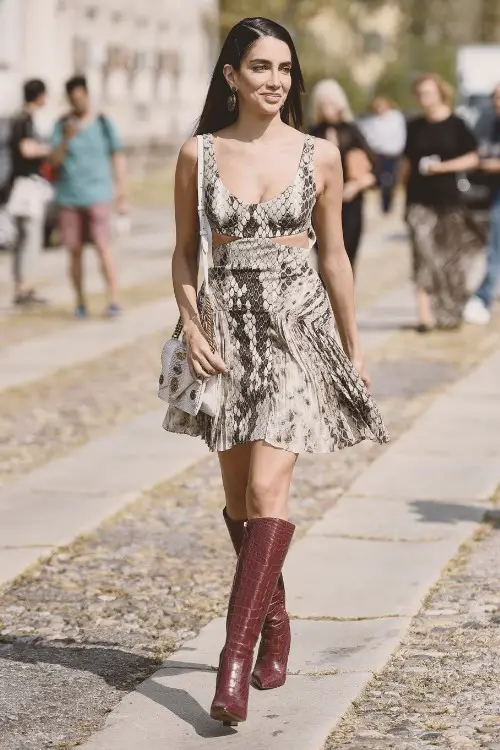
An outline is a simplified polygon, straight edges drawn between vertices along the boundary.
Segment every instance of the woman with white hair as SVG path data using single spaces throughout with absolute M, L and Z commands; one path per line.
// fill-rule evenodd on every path
M 353 271 L 361 238 L 363 225 L 363 195 L 366 190 L 375 184 L 374 160 L 368 145 L 354 121 L 354 117 L 346 95 L 341 86 L 334 79 L 325 79 L 315 84 L 310 97 L 310 135 L 326 139 L 336 144 L 339 148 L 344 176 L 344 185 L 342 211 L 342 223 L 345 246 Z

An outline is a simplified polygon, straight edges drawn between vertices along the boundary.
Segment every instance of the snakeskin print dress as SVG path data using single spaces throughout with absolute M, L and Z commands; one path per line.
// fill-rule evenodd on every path
M 224 451 L 235 445 L 261 440 L 273 446 L 295 452 L 332 452 L 368 439 L 386 443 L 388 436 L 377 406 L 337 341 L 333 316 L 325 289 L 318 275 L 308 262 L 309 250 L 277 243 L 275 238 L 308 233 L 311 244 L 314 240 L 311 217 L 316 198 L 313 163 L 314 137 L 307 136 L 294 182 L 278 196 L 264 203 L 246 204 L 230 193 L 221 180 L 215 158 L 213 136 L 207 134 L 204 139 L 205 210 L 213 232 L 236 238 L 213 249 L 213 266 L 209 272 L 217 348 L 230 371 L 228 376 L 220 376 L 220 405 L 215 418 L 201 413 L 194 417 L 170 406 L 162 426 L 168 431 L 203 437 L 211 451 Z

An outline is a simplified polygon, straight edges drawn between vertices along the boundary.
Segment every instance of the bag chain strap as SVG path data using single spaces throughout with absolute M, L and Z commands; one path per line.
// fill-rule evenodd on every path
M 200 320 L 203 331 L 212 351 L 215 352 L 213 316 L 212 306 L 209 297 L 208 272 L 208 263 L 207 259 L 211 228 L 207 226 L 207 222 L 204 210 L 204 187 L 203 183 L 204 171 L 204 159 L 203 136 L 197 136 L 198 166 L 197 176 L 198 202 L 198 210 L 200 229 L 200 240 L 199 257 L 202 256 L 205 280 L 205 286 L 201 308 L 200 316 Z M 179 339 L 182 333 L 183 328 L 181 316 L 179 318 L 171 338 Z

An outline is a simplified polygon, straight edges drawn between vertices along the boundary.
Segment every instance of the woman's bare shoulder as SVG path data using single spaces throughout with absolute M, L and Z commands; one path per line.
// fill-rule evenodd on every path
M 338 147 L 334 143 L 322 138 L 315 138 L 315 143 L 314 154 L 315 164 L 319 169 L 329 170 L 338 166 L 341 162 L 340 152 Z
M 179 153 L 178 159 L 178 163 L 186 166 L 196 164 L 197 160 L 197 141 L 195 136 L 188 138 L 181 147 Z

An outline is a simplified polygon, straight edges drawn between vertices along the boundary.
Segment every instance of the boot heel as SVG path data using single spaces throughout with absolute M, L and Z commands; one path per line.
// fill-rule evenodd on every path
M 238 725 L 238 722 L 231 720 L 225 720 L 222 722 L 224 727 L 233 727 Z

